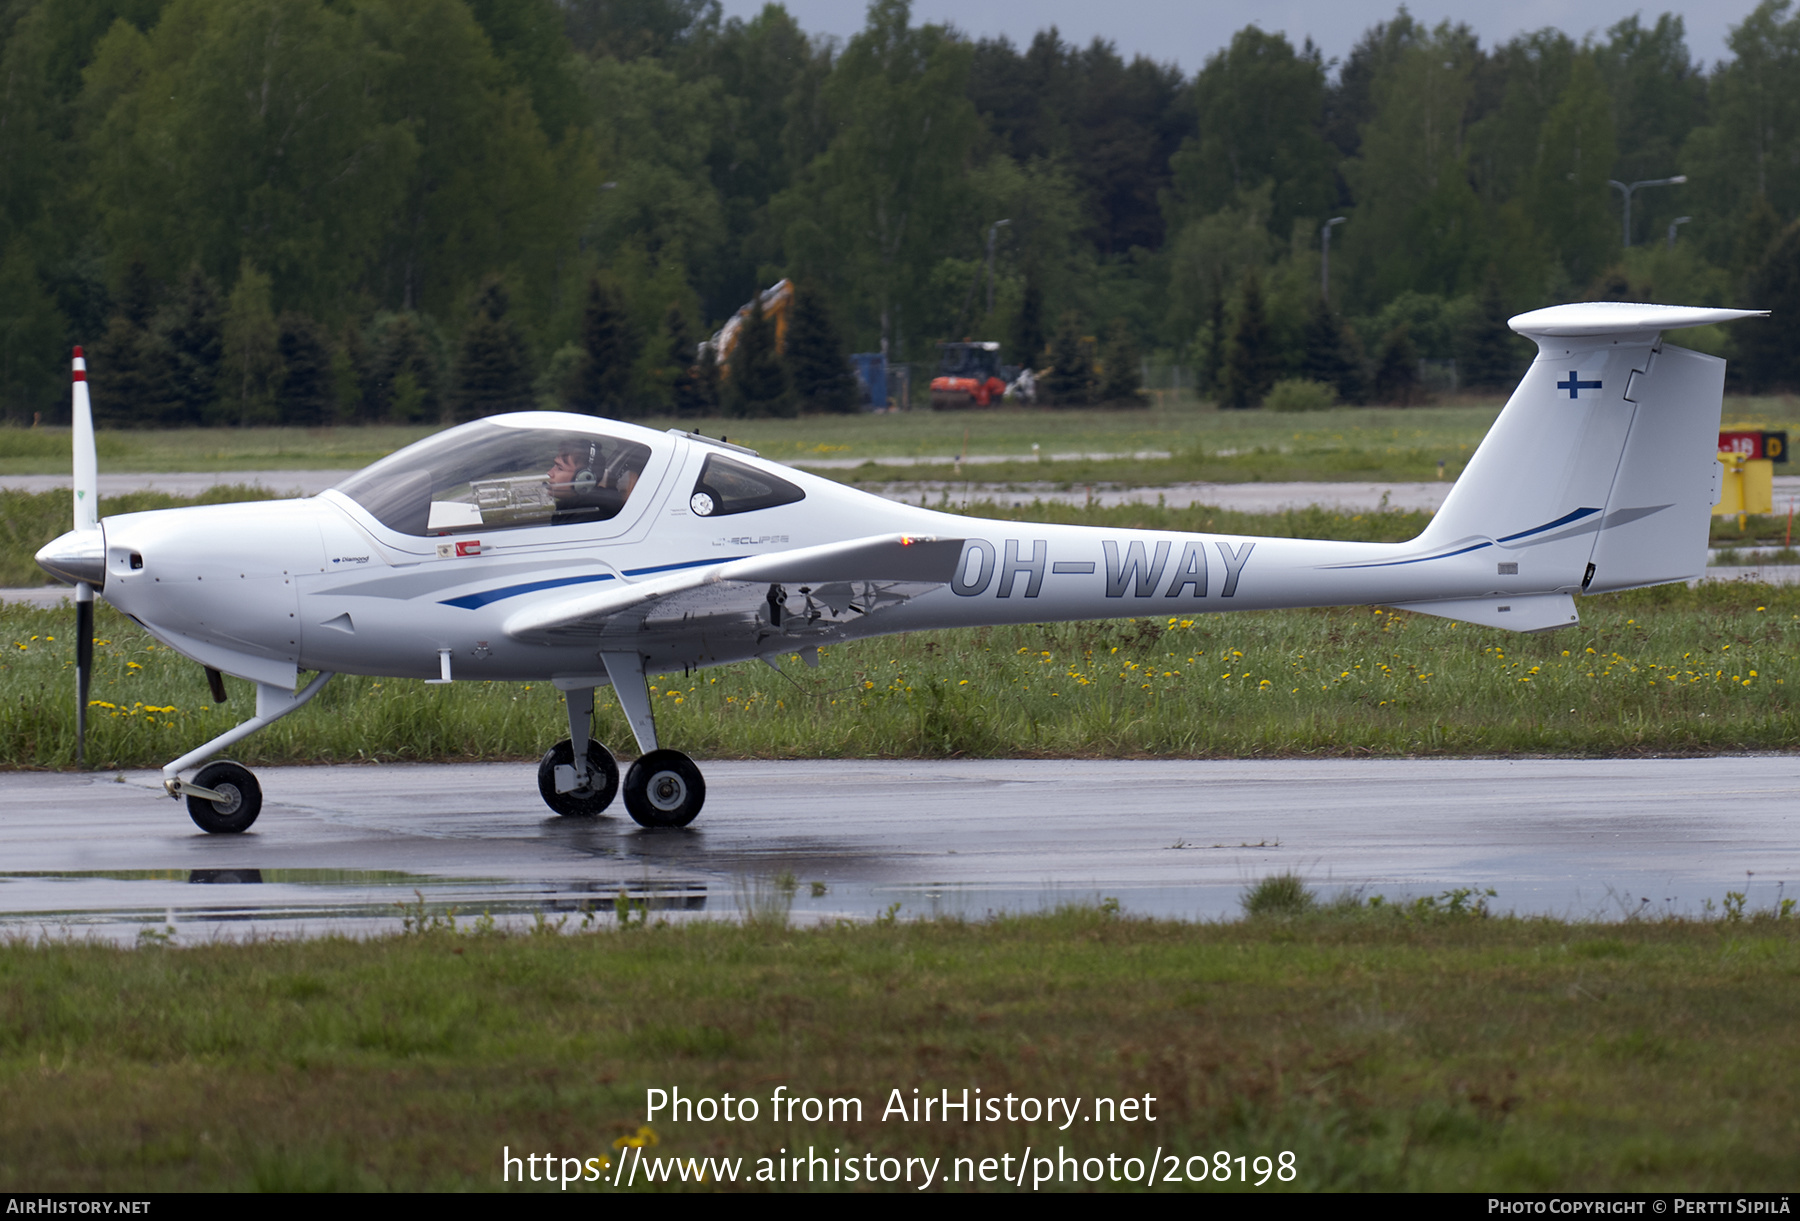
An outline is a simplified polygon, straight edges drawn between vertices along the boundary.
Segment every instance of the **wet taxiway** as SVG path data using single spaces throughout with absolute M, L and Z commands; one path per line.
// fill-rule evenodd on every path
M 708 806 L 687 831 L 642 831 L 621 813 L 580 821 L 549 816 L 536 797 L 533 767 L 522 764 L 262 768 L 266 809 L 250 834 L 203 836 L 149 774 L 0 774 L 0 929 L 19 935 L 176 938 L 376 932 L 456 910 L 459 919 L 613 921 L 619 894 L 657 914 L 733 918 L 791 904 L 794 919 L 989 915 L 1116 898 L 1126 913 L 1204 919 L 1234 917 L 1244 887 L 1275 872 L 1297 871 L 1326 896 L 1347 889 L 1397 900 L 1492 888 L 1495 910 L 1609 920 L 1640 911 L 1697 915 L 1735 890 L 1760 910 L 1800 893 L 1800 757 L 1604 760 L 724 762 L 707 763 Z

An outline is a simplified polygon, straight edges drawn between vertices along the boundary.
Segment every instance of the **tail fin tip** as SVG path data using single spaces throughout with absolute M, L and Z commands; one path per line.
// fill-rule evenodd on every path
M 1563 338 L 1635 335 L 1725 323 L 1745 318 L 1768 316 L 1770 311 L 1613 302 L 1586 302 L 1560 305 L 1534 310 L 1511 318 L 1508 325 L 1513 331 L 1531 338 Z

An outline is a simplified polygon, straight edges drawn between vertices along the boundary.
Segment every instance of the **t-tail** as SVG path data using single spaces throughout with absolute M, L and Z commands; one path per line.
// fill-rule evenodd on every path
M 1663 342 L 1662 332 L 1767 315 L 1759 311 L 1599 302 L 1551 307 L 1514 317 L 1509 325 L 1538 344 L 1539 353 L 1439 511 L 1414 545 L 1427 558 L 1485 551 L 1509 587 L 1540 592 L 1397 604 L 1411 610 L 1516 630 L 1546 630 L 1576 621 L 1572 594 L 1605 592 L 1690 579 L 1705 571 L 1711 510 L 1719 499 L 1722 469 L 1715 456 L 1726 362 Z

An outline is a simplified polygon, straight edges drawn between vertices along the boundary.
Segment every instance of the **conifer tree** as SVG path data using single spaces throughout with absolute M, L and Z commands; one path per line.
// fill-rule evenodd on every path
M 1458 370 L 1459 384 L 1472 389 L 1496 389 L 1508 387 L 1514 380 L 1518 363 L 1514 348 L 1514 336 L 1507 324 L 1507 313 L 1497 271 L 1491 268 L 1476 299 L 1476 310 L 1469 319 L 1462 341 Z
M 167 388 L 159 383 L 166 369 L 153 350 L 157 339 L 150 328 L 156 308 L 156 286 L 142 260 L 133 260 L 128 266 L 120 286 L 116 308 L 93 354 L 91 398 L 97 425 L 116 427 L 140 427 L 158 424 Z
M 333 422 L 335 411 L 334 380 L 330 353 L 317 324 L 308 316 L 295 312 L 287 312 L 280 317 L 278 347 L 281 360 L 280 387 L 278 403 L 280 421 L 287 426 L 316 427 Z
M 730 377 L 725 404 L 728 414 L 744 418 L 776 417 L 789 418 L 798 412 L 783 362 L 777 349 L 775 327 L 763 312 L 760 295 L 754 299 L 730 356 Z
M 1215 274 L 1208 323 L 1205 333 L 1199 382 L 1197 391 L 1218 401 L 1222 393 L 1224 381 L 1224 358 L 1226 322 L 1222 277 Z
M 1051 367 L 1043 382 L 1044 391 L 1051 405 L 1064 407 L 1088 405 L 1092 401 L 1095 379 L 1092 359 L 1081 332 L 1080 318 L 1070 311 L 1064 315 L 1050 346 Z
M 1140 407 L 1148 405 L 1148 398 L 1142 388 L 1142 374 L 1140 353 L 1127 325 L 1121 320 L 1116 320 L 1109 329 L 1107 341 L 1101 356 L 1102 375 L 1097 395 L 1100 404 L 1110 407 Z
M 1024 290 L 1009 341 L 1007 356 L 1010 362 L 1028 368 L 1035 368 L 1044 349 L 1046 342 L 1043 325 L 1043 294 L 1034 277 L 1028 272 Z
M 1747 386 L 1756 391 L 1800 391 L 1800 342 L 1796 342 L 1796 320 L 1800 320 L 1800 221 L 1783 231 L 1747 279 L 1747 300 L 1756 307 L 1772 310 L 1771 317 L 1746 319 L 1734 324 L 1731 332 L 1739 358 L 1734 362 Z
M 510 297 L 499 279 L 490 279 L 483 287 L 473 318 L 465 329 L 458 354 L 454 400 L 457 419 L 469 420 L 506 412 L 528 410 L 534 403 L 529 354 L 525 339 L 510 316 Z
M 712 415 L 720 412 L 722 390 L 720 373 L 715 351 L 710 341 L 699 346 L 699 358 L 695 368 L 695 391 L 698 415 Z
M 1417 350 L 1410 337 L 1409 327 L 1404 323 L 1390 331 L 1384 339 L 1374 378 L 1374 398 L 1377 403 L 1395 406 L 1411 406 L 1420 400 Z
M 583 314 L 580 339 L 584 357 L 580 380 L 580 393 L 574 405 L 581 410 L 617 418 L 630 414 L 629 396 L 634 366 L 642 347 L 618 296 L 609 284 L 596 275 L 590 281 L 587 301 Z
M 434 358 L 430 341 L 415 314 L 403 313 L 390 317 L 382 326 L 375 389 L 379 417 L 397 423 L 415 423 L 439 420 L 442 412 L 441 380 L 438 361 Z
M 804 413 L 851 413 L 857 409 L 857 383 L 849 362 L 845 344 L 821 290 L 812 284 L 796 285 L 787 336 L 785 359 L 798 410 Z
M 1324 297 L 1314 300 L 1303 334 L 1304 355 L 1300 374 L 1305 378 L 1332 386 L 1343 403 L 1360 404 L 1366 400 L 1367 389 L 1360 348 L 1353 332 L 1343 325 Z
M 219 380 L 223 351 L 223 328 L 217 289 L 198 264 L 193 264 L 185 278 L 180 298 L 174 303 L 163 333 L 170 375 L 164 425 L 177 427 L 198 426 L 211 420 L 219 395 Z
M 36 417 L 61 420 L 67 417 L 67 352 L 63 345 L 67 322 L 43 287 L 33 257 L 22 239 L 12 241 L 0 261 L 0 411 L 24 422 Z
M 338 347 L 337 365 L 339 369 L 338 401 L 344 414 L 357 423 L 372 422 L 380 417 L 380 403 L 375 355 L 368 344 L 363 327 L 355 321 L 345 326 Z
M 1275 369 L 1275 355 L 1272 335 L 1263 308 L 1260 284 L 1255 272 L 1247 272 L 1242 288 L 1242 298 L 1237 321 L 1225 354 L 1220 405 L 1231 408 L 1242 409 L 1259 406 L 1273 385 Z
M 1733 252 L 1733 261 L 1738 272 L 1746 278 L 1753 276 L 1783 233 L 1783 222 L 1780 215 L 1770 202 L 1765 192 L 1759 191 L 1754 195 L 1739 226 Z
M 224 421 L 244 426 L 274 423 L 274 389 L 279 370 L 279 329 L 271 307 L 271 279 L 246 259 L 241 262 L 237 283 L 228 298 L 223 325 L 223 348 L 219 416 Z
M 681 418 L 694 418 L 705 414 L 705 404 L 702 398 L 696 369 L 697 357 L 696 346 L 691 337 L 685 315 L 678 304 L 672 302 L 665 317 L 665 328 L 668 333 L 667 363 L 673 372 L 671 380 L 672 404 L 676 415 Z

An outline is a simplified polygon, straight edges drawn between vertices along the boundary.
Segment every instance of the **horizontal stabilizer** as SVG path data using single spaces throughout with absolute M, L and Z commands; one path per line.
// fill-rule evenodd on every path
M 1491 627 L 1526 633 L 1548 631 L 1579 622 L 1571 594 L 1562 593 L 1509 597 L 1497 596 L 1394 604 L 1394 608 Z
M 1511 318 L 1508 325 L 1518 334 L 1535 337 L 1614 337 L 1627 342 L 1638 336 L 1654 336 L 1657 332 L 1724 323 L 1744 318 L 1767 316 L 1770 311 L 1610 302 L 1587 302 L 1561 305 L 1535 310 Z

